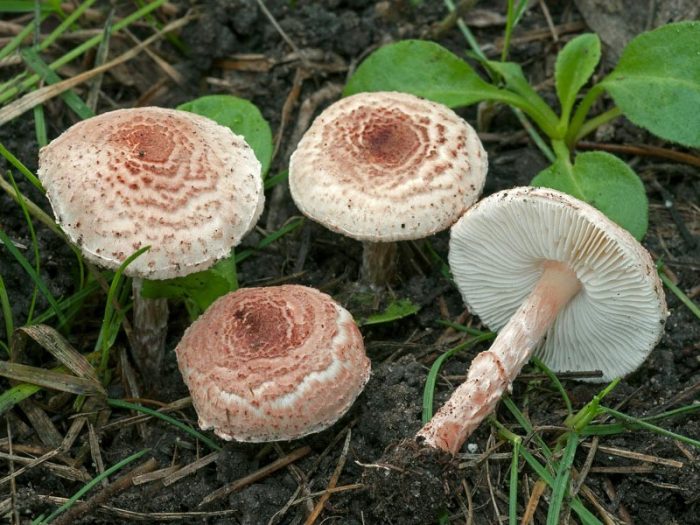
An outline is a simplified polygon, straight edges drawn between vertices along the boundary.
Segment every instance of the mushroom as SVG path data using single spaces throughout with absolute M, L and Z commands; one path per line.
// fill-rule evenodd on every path
M 488 164 L 486 154 L 476 133 L 467 123 L 447 107 L 409 94 L 394 92 L 373 92 L 353 95 L 333 104 L 320 114 L 303 137 L 290 159 L 289 181 L 292 197 L 302 213 L 332 230 L 363 242 L 362 276 L 372 284 L 381 287 L 390 283 L 396 272 L 396 241 L 423 238 L 450 227 L 478 197 L 483 187 Z
M 602 382 L 628 374 L 640 365 L 660 339 L 668 313 L 662 287 L 650 255 L 632 236 L 593 207 L 563 193 L 543 188 L 522 187 L 496 193 L 476 204 L 452 227 L 449 260 L 455 281 L 469 309 L 499 334 L 490 349 L 479 354 L 473 360 L 466 380 L 418 434 L 425 444 L 455 454 L 470 434 L 491 411 L 534 351 L 555 371 L 602 370 Z
M 165 299 L 148 300 L 140 296 L 142 279 L 167 279 L 206 269 L 222 258 L 250 231 L 261 214 L 264 200 L 260 165 L 251 149 L 241 136 L 205 117 L 182 111 L 152 107 L 112 111 L 77 123 L 40 151 L 38 174 L 45 188 L 57 221 L 90 262 L 114 270 L 133 252 L 147 245 L 151 248 L 126 267 L 125 274 L 134 278 L 134 327 L 133 348 L 136 360 L 142 370 L 155 371 L 162 360 L 168 311 Z
M 255 442 L 295 439 L 327 428 L 346 412 L 360 393 L 370 376 L 370 362 L 365 353 L 362 337 L 350 314 L 327 295 L 311 288 L 297 285 L 285 285 L 265 288 L 243 288 L 219 298 L 186 331 L 176 350 L 179 367 L 190 392 L 202 430 L 212 429 L 222 439 Z

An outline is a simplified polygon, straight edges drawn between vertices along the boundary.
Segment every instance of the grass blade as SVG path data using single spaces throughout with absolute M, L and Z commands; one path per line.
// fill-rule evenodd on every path
M 304 217 L 297 217 L 286 224 L 274 232 L 269 234 L 259 242 L 257 246 L 253 249 L 246 249 L 236 253 L 235 256 L 235 261 L 237 264 L 252 256 L 257 251 L 263 249 L 273 243 L 280 238 L 290 232 L 296 229 L 302 225 L 304 221 Z
M 468 340 L 447 351 L 437 358 L 431 367 L 427 377 L 424 389 L 423 402 L 422 423 L 425 424 L 433 417 L 433 404 L 436 381 L 441 367 L 445 361 L 460 351 L 468 349 L 481 342 L 490 340 L 494 338 L 496 334 L 490 333 L 485 333 Z
M 666 287 L 673 292 L 683 304 L 700 320 L 700 308 L 663 272 L 663 264 L 659 263 L 657 267 L 660 278 Z
M 1 275 L 0 276 L 0 311 L 2 312 L 6 333 L 8 346 L 9 345 L 14 329 L 13 314 L 10 305 L 9 299 L 5 285 Z
M 523 447 L 520 451 L 521 454 L 531 468 L 548 484 L 550 488 L 554 487 L 555 481 L 551 474 L 547 470 L 532 454 Z M 571 501 L 570 506 L 576 513 L 585 525 L 603 525 L 601 521 L 596 518 L 582 503 L 577 497 Z
M 517 509 L 518 495 L 517 491 L 518 487 L 518 471 L 519 457 L 522 439 L 517 435 L 513 442 L 513 453 L 510 471 L 509 496 L 509 525 L 517 525 L 518 521 L 517 516 Z
M 520 454 L 541 479 L 545 481 L 553 489 L 555 480 L 551 473 L 528 451 L 526 447 L 519 447 Z M 603 525 L 582 503 L 578 498 L 574 498 L 570 504 L 571 508 L 575 511 L 581 520 L 586 525 Z M 490 417 L 490 422 L 498 428 L 500 434 L 506 438 L 509 442 L 514 443 L 516 439 L 523 439 L 514 434 L 509 430 L 494 417 Z M 556 463 L 551 461 L 552 455 L 548 448 L 543 452 L 552 467 L 556 468 Z
M 104 395 L 105 392 L 101 385 L 93 380 L 77 377 L 73 375 L 48 370 L 12 362 L 0 361 L 0 376 L 50 389 L 81 395 Z
M 55 84 L 61 82 L 61 78 L 45 63 L 34 49 L 29 48 L 22 50 L 21 54 L 27 66 L 38 74 L 49 84 Z M 68 90 L 60 93 L 59 95 L 74 112 L 82 119 L 86 119 L 94 116 L 94 113 L 73 90 Z
M 32 525 L 41 525 L 49 523 L 60 514 L 74 505 L 76 501 L 93 488 L 104 479 L 108 478 L 112 474 L 120 470 L 130 463 L 140 458 L 150 451 L 150 449 L 146 449 L 131 455 L 107 469 L 102 473 L 94 478 L 79 490 L 67 501 L 46 518 L 32 521 Z
M 29 230 L 34 257 L 34 268 L 37 274 L 40 275 L 40 256 L 39 247 L 35 230 L 28 208 L 25 201 L 24 197 L 17 187 L 16 182 L 10 171 L 7 172 L 7 173 L 12 185 L 14 193 L 16 197 L 16 201 L 19 205 L 21 209 Z M 27 324 L 31 324 L 34 313 L 38 293 L 38 289 L 35 284 L 32 294 L 32 297 L 30 303 L 29 311 L 27 315 Z
M 99 376 L 102 377 L 106 371 L 109 357 L 109 351 L 115 338 L 121 324 L 121 316 L 118 311 L 115 316 L 115 307 L 116 301 L 121 291 L 123 277 L 123 273 L 130 263 L 150 248 L 150 246 L 144 246 L 128 257 L 119 267 L 115 273 L 107 295 L 105 310 L 95 349 L 101 352 L 101 358 L 98 370 Z
M 699 449 L 700 449 L 700 441 L 667 430 L 642 420 L 607 407 L 601 406 L 599 409 L 601 412 L 612 416 L 623 421 L 628 424 L 629 429 L 631 424 L 632 426 L 638 429 L 644 429 L 691 445 Z
M 189 426 L 175 419 L 168 415 L 138 404 L 130 403 L 122 400 L 114 399 L 107 399 L 108 405 L 118 408 L 137 411 L 160 419 L 178 428 L 204 443 L 216 452 L 223 449 L 211 439 Z
M 0 60 L 10 55 L 14 51 L 18 48 L 25 39 L 29 35 L 34 31 L 35 25 L 35 21 L 33 20 L 21 29 L 22 30 L 5 45 L 0 51 Z M 4 11 L 4 9 L 0 9 L 0 12 Z
M 28 398 L 40 390 L 42 388 L 34 384 L 22 383 L 23 384 L 16 385 L 4 391 L 0 396 L 0 416 L 14 407 L 18 403 Z
M 540 359 L 532 355 L 531 360 L 535 366 L 541 370 L 545 374 L 558 390 L 566 406 L 569 417 L 571 417 L 573 413 L 573 408 L 567 393 L 556 374 L 549 369 Z
M 44 283 L 26 259 L 17 249 L 9 238 L 1 228 L 0 230 L 0 239 L 7 250 L 11 253 L 24 269 L 55 311 L 57 316 L 61 322 L 65 322 L 66 320 L 57 302 Z
M 37 177 L 18 159 L 8 150 L 4 146 L 1 142 L 0 144 L 0 154 L 12 165 L 30 181 L 37 189 L 43 193 L 46 193 L 41 183 Z
M 579 441 L 578 434 L 574 432 L 569 432 L 567 442 L 562 459 L 560 460 L 557 471 L 557 475 L 552 488 L 552 495 L 546 521 L 547 525 L 558 525 L 562 506 L 565 497 L 569 491 L 571 472 L 573 462 Z

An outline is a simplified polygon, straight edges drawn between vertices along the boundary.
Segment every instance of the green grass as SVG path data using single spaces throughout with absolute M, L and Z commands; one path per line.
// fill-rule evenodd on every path
M 144 449 L 125 458 L 103 472 L 87 483 L 62 505 L 46 517 L 42 516 L 32 521 L 32 525 L 44 525 L 48 524 L 61 514 L 69 509 L 82 497 L 104 480 L 113 474 L 121 470 L 131 463 L 139 459 L 151 451 L 149 449 Z
M 142 413 L 159 419 L 178 428 L 184 432 L 206 444 L 210 448 L 215 451 L 219 451 L 223 449 L 214 441 L 191 427 L 168 415 L 149 408 L 139 404 L 130 403 L 122 400 L 114 399 L 108 399 L 107 402 L 111 407 L 137 411 Z

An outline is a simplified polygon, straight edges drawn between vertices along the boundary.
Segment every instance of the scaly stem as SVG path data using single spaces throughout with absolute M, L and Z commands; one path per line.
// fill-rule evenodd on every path
M 363 242 L 363 256 L 361 274 L 361 279 L 369 283 L 372 287 L 379 288 L 385 288 L 395 280 L 397 271 L 397 244 L 394 242 L 379 243 L 367 242 Z
M 150 299 L 142 297 L 141 292 L 143 280 L 139 278 L 133 278 L 132 282 L 133 296 L 132 354 L 137 365 L 142 374 L 146 378 L 157 374 L 164 355 L 169 312 L 166 298 Z
M 418 433 L 418 437 L 424 439 L 427 445 L 455 454 L 467 438 L 478 426 L 485 417 L 492 412 L 504 392 L 510 388 L 512 382 L 533 353 L 559 313 L 580 290 L 581 284 L 572 270 L 563 263 L 555 261 L 545 261 L 542 275 L 525 301 L 501 331 L 490 349 L 479 354 L 473 360 L 465 382 L 457 388 L 448 401 Z

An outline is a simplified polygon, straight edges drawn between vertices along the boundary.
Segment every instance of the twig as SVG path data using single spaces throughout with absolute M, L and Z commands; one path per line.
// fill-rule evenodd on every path
M 16 492 L 16 485 L 14 475 L 14 463 L 13 459 L 9 460 L 10 487 L 11 519 L 12 525 L 19 524 L 19 515 L 16 506 L 17 495 Z M 9 419 L 6 413 L 6 420 L 8 443 L 8 447 L 10 456 L 14 456 L 12 442 L 12 431 Z
M 541 497 L 546 487 L 546 483 L 541 479 L 540 479 L 535 483 L 521 520 L 521 525 L 526 525 L 531 522 L 532 522 Z
M 471 490 L 466 479 L 462 478 L 462 486 L 464 490 L 467 501 L 467 514 L 466 525 L 474 525 L 474 511 Z
M 649 463 L 657 464 L 679 469 L 685 466 L 683 462 L 659 457 L 614 447 L 604 446 L 598 446 L 598 450 L 607 454 L 636 460 Z M 593 445 L 583 444 L 584 447 L 591 447 L 593 450 Z
M 657 179 L 653 177 L 652 184 L 662 196 L 664 206 L 669 212 L 687 248 L 691 251 L 695 249 L 698 245 L 697 239 L 690 233 L 677 208 L 676 208 L 673 195 L 663 186 L 659 183 Z
M 114 496 L 133 486 L 133 478 L 137 476 L 153 470 L 158 466 L 157 462 L 153 457 L 140 466 L 136 467 L 124 475 L 120 477 L 112 483 L 96 494 L 82 503 L 77 504 L 53 522 L 54 525 L 69 525 L 73 523 Z
M 542 11 L 546 21 L 548 27 L 552 35 L 552 39 L 555 43 L 559 41 L 558 34 L 553 22 L 551 15 L 548 8 L 546 4 L 543 0 L 539 0 L 539 5 Z
M 90 422 L 88 422 L 88 438 L 92 458 L 99 474 L 103 474 L 105 469 L 101 453 L 97 434 L 95 430 L 94 425 Z M 101 481 L 103 488 L 106 488 L 109 484 L 108 480 L 104 477 Z
M 216 451 L 189 464 L 166 477 L 163 481 L 163 486 L 168 486 L 183 478 L 212 463 L 220 456 L 220 452 Z
M 687 153 L 660 147 L 649 145 L 636 145 L 614 144 L 583 141 L 576 142 L 576 149 L 589 150 L 598 150 L 616 153 L 620 153 L 632 155 L 657 157 L 698 167 L 700 167 L 700 157 Z
M 323 509 L 326 502 L 330 497 L 332 490 L 336 487 L 338 480 L 346 462 L 351 438 L 351 429 L 348 429 L 345 441 L 339 460 L 327 486 L 326 492 L 320 498 L 312 512 L 305 521 L 304 525 L 313 525 Z
M 37 105 L 41 104 L 76 86 L 81 84 L 102 73 L 109 70 L 118 65 L 135 57 L 149 45 L 166 34 L 185 25 L 192 20 L 194 16 L 186 16 L 169 24 L 160 31 L 151 36 L 138 45 L 112 60 L 104 64 L 57 83 L 40 88 L 31 92 L 12 103 L 0 109 L 0 127 Z
M 304 55 L 292 40 L 285 32 L 271 13 L 267 8 L 265 4 L 262 0 L 256 0 L 258 5 L 275 29 L 287 44 L 291 47 L 294 52 L 298 54 L 300 59 L 306 68 L 310 70 L 310 65 Z
M 297 460 L 305 456 L 311 452 L 310 446 L 304 446 L 293 451 L 287 455 L 261 468 L 254 472 L 216 490 L 202 500 L 198 507 L 206 505 L 261 479 Z

